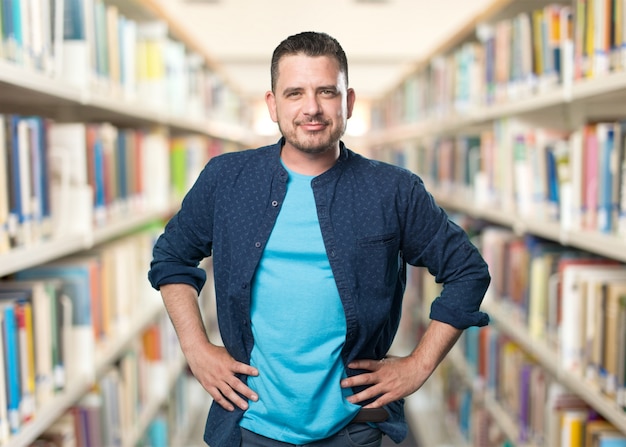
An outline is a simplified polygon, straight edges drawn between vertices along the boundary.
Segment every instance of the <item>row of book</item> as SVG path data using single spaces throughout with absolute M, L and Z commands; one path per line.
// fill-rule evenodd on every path
M 569 134 L 530 126 L 513 119 L 499 119 L 490 128 L 475 135 L 445 136 L 426 139 L 395 149 L 392 162 L 401 164 L 420 175 L 432 191 L 443 197 L 458 196 L 477 206 L 491 206 L 522 217 L 558 222 L 564 230 L 587 230 L 626 237 L 626 138 L 624 121 L 591 122 Z
M 133 340 L 117 361 L 98 378 L 91 390 L 82 397 L 36 439 L 30 445 L 34 447 L 139 446 L 170 446 L 171 434 L 176 433 L 177 426 L 167 427 L 180 422 L 185 428 L 184 417 L 190 417 L 192 393 L 197 391 L 194 378 L 180 367 L 180 351 L 171 349 L 173 328 L 166 316 L 162 315 L 157 321 L 149 325 L 137 339 Z M 151 415 L 148 427 L 142 427 L 142 421 Z M 154 415 L 146 414 L 153 407 Z
M 439 373 L 444 375 L 444 396 L 448 410 L 455 419 L 470 445 L 484 447 L 542 446 L 549 447 L 615 447 L 626 446 L 626 436 L 611 423 L 599 415 L 586 403 L 576 395 L 566 389 L 539 364 L 514 343 L 491 327 L 472 329 L 464 333 L 458 345 L 462 353 L 469 356 L 465 359 L 456 358 L 444 366 Z M 515 429 L 503 429 L 498 420 L 510 420 Z
M 379 129 L 408 122 L 418 122 L 430 118 L 443 118 L 493 104 L 511 101 L 545 91 L 556 85 L 569 85 L 578 80 L 600 77 L 608 73 L 623 71 L 626 66 L 626 9 L 624 0 L 576 0 L 563 4 L 549 2 L 542 8 L 530 9 L 491 24 L 481 24 L 475 29 L 475 34 L 446 54 L 437 55 L 424 67 L 412 74 L 385 98 L 375 105 L 372 120 L 373 127 Z
M 154 239 L 162 226 L 158 225 L 136 234 L 129 235 L 82 253 L 23 270 L 0 280 L 0 299 L 2 326 L 0 346 L 4 352 L 0 356 L 0 440 L 5 440 L 9 433 L 16 435 L 26 423 L 37 417 L 38 411 L 54 402 L 55 396 L 83 383 L 92 383 L 96 374 L 97 356 L 124 334 L 130 333 L 140 317 L 160 305 L 157 296 L 141 278 L 145 277 L 146 267 L 149 263 Z
M 188 117 L 197 119 L 210 118 L 233 122 L 241 122 L 246 109 L 238 95 L 208 66 L 204 57 L 184 43 L 172 37 L 167 23 L 161 20 L 147 19 L 143 21 L 129 18 L 120 7 L 123 3 L 109 4 L 103 0 L 12 0 L 0 2 L 0 58 L 46 74 L 92 92 L 98 92 L 106 96 L 156 107 L 169 115 Z M 132 12 L 134 6 L 127 6 Z
M 510 230 L 490 227 L 483 231 L 482 238 L 483 254 L 490 267 L 493 281 L 486 300 L 504 304 L 527 328 L 529 337 L 544 343 L 553 349 L 562 369 L 576 374 L 589 386 L 599 390 L 617 403 L 619 407 L 626 408 L 626 266 L 619 262 L 568 248 L 530 236 L 516 236 Z
M 62 123 L 36 116 L 0 115 L 0 253 L 63 234 L 75 234 L 86 228 L 100 227 L 135 214 L 169 209 L 173 203 L 178 203 L 209 158 L 228 149 L 230 143 L 200 135 L 184 136 L 170 136 L 163 128 L 149 130 L 117 127 L 107 123 Z
M 485 298 L 484 308 L 487 312 L 495 306 L 508 319 L 482 328 L 468 328 L 457 345 L 462 357 L 453 352 L 451 364 L 458 379 L 446 378 L 442 382 L 458 390 L 450 393 L 450 408 L 463 432 L 474 446 L 507 446 L 520 445 L 553 446 L 624 445 L 626 435 L 604 419 L 619 415 L 626 406 L 626 266 L 619 262 L 570 248 L 529 235 L 521 236 L 509 229 L 492 226 L 464 217 L 462 221 L 451 215 L 468 232 L 485 257 L 492 276 L 492 282 Z M 423 269 L 413 269 L 406 290 L 413 295 L 408 318 L 415 322 L 423 321 L 428 312 L 432 299 L 440 294 L 441 286 Z M 560 376 L 570 375 L 579 378 L 578 387 L 592 389 L 598 400 L 606 400 L 605 409 L 614 406 L 615 410 L 600 416 L 590 404 L 582 401 L 576 388 L 564 390 Z M 526 338 L 542 355 L 554 359 L 548 368 L 513 342 L 498 326 L 508 327 L 509 323 L 523 332 L 516 336 Z M 596 426 L 611 432 L 602 443 L 598 440 L 570 444 L 562 439 L 580 438 L 581 433 L 594 431 Z M 574 421 L 576 435 L 566 433 L 557 421 Z M 572 413 L 565 417 L 561 410 L 571 405 Z M 508 421 L 502 422 L 500 414 L 506 414 Z M 561 394 L 567 405 L 560 404 Z

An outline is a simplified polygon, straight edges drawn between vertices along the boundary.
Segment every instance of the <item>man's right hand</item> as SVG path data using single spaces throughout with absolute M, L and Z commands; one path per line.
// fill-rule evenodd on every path
M 177 334 L 183 352 L 191 370 L 196 378 L 219 405 L 228 411 L 234 411 L 235 405 L 243 410 L 248 408 L 248 400 L 256 401 L 259 397 L 250 388 L 234 374 L 241 374 L 251 376 L 258 376 L 258 371 L 251 366 L 237 361 L 229 354 L 225 348 L 212 344 L 208 338 L 198 303 L 198 294 L 192 286 L 185 284 L 167 284 L 160 287 L 161 294 L 166 308 Z
M 234 374 L 241 374 L 249 376 L 258 376 L 258 370 L 250 365 L 236 361 L 227 351 L 224 347 L 217 346 L 208 342 L 200 348 L 197 347 L 186 355 L 188 363 L 192 372 L 196 378 L 213 398 L 215 402 L 228 411 L 233 411 L 236 406 L 245 411 L 248 407 L 248 400 L 257 401 L 259 396 Z

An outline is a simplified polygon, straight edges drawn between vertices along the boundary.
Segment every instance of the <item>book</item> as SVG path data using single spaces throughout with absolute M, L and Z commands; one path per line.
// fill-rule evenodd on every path
M 594 269 L 590 268 L 586 271 L 580 273 L 580 281 L 579 286 L 586 288 L 583 292 L 586 303 L 584 327 L 585 335 L 585 345 L 583 359 L 585 366 L 585 376 L 590 383 L 594 384 L 600 389 L 606 389 L 606 383 L 607 377 L 605 357 L 606 332 L 607 304 L 606 286 L 614 282 L 626 282 L 626 268 L 619 266 L 614 268 Z
M 34 358 L 32 310 L 32 305 L 28 298 L 18 300 L 15 304 L 15 311 L 17 323 L 19 352 L 20 390 L 21 394 L 19 411 L 21 424 L 29 422 L 34 416 L 36 403 L 35 400 L 35 369 Z
M 626 281 L 613 281 L 608 283 L 602 284 L 602 300 L 604 303 L 604 317 L 600 322 L 600 329 L 603 333 L 602 338 L 604 342 L 600 349 L 603 349 L 602 356 L 603 361 L 601 366 L 605 379 L 602 384 L 602 390 L 610 397 L 617 399 L 618 389 L 624 388 L 624 360 L 623 351 L 626 350 L 626 340 L 624 336 L 624 329 L 623 325 L 626 325 L 626 316 L 621 305 L 621 300 L 626 297 Z
M 8 164 L 9 159 L 8 155 L 7 140 L 5 133 L 6 124 L 4 115 L 0 113 L 0 254 L 6 252 L 10 249 L 9 230 L 9 220 L 10 216 L 9 202 L 10 198 Z
M 53 320 L 57 318 L 56 313 L 56 299 L 54 286 L 46 281 L 0 281 L 0 291 L 6 292 L 15 291 L 25 291 L 32 305 L 33 321 L 33 343 L 35 371 L 35 399 L 38 407 L 50 401 L 54 394 L 54 368 L 53 345 L 59 342 L 59 334 L 52 328 L 57 326 Z
M 80 88 L 87 88 L 90 79 L 89 72 L 89 62 L 90 58 L 86 27 L 86 0 L 64 0 L 62 11 L 63 16 L 62 41 L 61 53 L 55 56 L 60 58 L 60 74 L 65 81 Z
M 589 329 L 587 325 L 589 320 L 586 318 L 587 306 L 581 277 L 594 272 L 606 272 L 612 270 L 624 271 L 619 265 L 610 266 L 582 265 L 561 265 L 561 303 L 568 303 L 561 306 L 560 357 L 561 366 L 566 370 L 577 373 L 584 377 L 585 371 L 585 348 Z
M 17 321 L 14 302 L 16 298 L 10 298 L 5 295 L 4 299 L 0 300 L 0 310 L 3 314 L 3 332 L 5 357 L 6 377 L 7 413 L 10 433 L 15 434 L 20 430 L 21 424 L 20 411 L 21 389 L 20 381 L 19 344 Z
M 616 198 L 614 195 L 614 179 L 618 173 L 616 171 L 615 154 L 614 127 L 613 123 L 604 122 L 596 124 L 596 129 L 599 149 L 598 180 L 598 194 L 597 229 L 603 233 L 612 233 L 614 229 L 614 211 L 617 207 Z
M 9 438 L 10 432 L 10 426 L 8 417 L 7 394 L 7 382 L 6 373 L 7 367 L 5 359 L 5 345 L 4 326 L 5 328 L 4 319 L 4 312 L 0 310 L 0 443 L 5 444 Z
M 95 372 L 95 340 L 92 307 L 90 267 L 87 263 L 55 262 L 57 263 L 44 264 L 20 271 L 16 273 L 16 278 L 22 280 L 61 279 L 63 293 L 71 300 L 72 316 L 72 325 L 68 328 L 71 334 L 69 342 L 70 349 L 65 350 L 66 359 L 65 370 L 68 381 L 83 378 L 89 380 L 93 380 Z
M 55 235 L 74 234 L 78 232 L 91 231 L 93 219 L 93 193 L 88 184 L 86 138 L 86 125 L 82 123 L 50 123 L 48 132 L 50 167 L 50 204 L 53 216 L 53 230 Z

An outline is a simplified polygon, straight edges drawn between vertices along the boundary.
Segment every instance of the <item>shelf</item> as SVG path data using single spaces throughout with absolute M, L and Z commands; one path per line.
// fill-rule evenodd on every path
M 196 133 L 253 146 L 258 139 L 251 130 L 235 124 L 207 118 L 202 119 L 188 116 L 174 116 L 165 109 L 160 110 L 140 102 L 128 100 L 121 95 L 107 95 L 79 88 L 62 80 L 15 64 L 0 58 L 0 112 L 28 114 L 37 114 L 62 121 L 83 121 L 104 122 L 141 127 L 160 125 L 169 127 L 173 133 Z
M 78 234 L 74 235 L 69 235 L 44 241 L 40 241 L 27 246 L 16 248 L 0 255 L 0 276 L 3 276 L 71 254 L 89 248 L 90 244 L 87 236 L 83 234 Z
M 575 82 L 571 87 L 556 85 L 552 88 L 511 101 L 489 105 L 478 105 L 461 114 L 451 113 L 442 118 L 429 118 L 420 122 L 408 123 L 404 122 L 389 126 L 383 130 L 376 130 L 361 139 L 361 144 L 370 147 L 394 144 L 447 134 L 466 133 L 468 129 L 479 128 L 494 120 L 513 117 L 537 121 L 543 125 L 567 130 L 580 124 L 577 120 L 578 115 L 599 119 L 617 116 L 626 116 L 626 110 L 623 106 L 623 102 L 626 98 L 626 72 L 608 73 L 596 79 L 587 79 Z
M 142 226 L 163 218 L 170 214 L 172 209 L 165 211 L 154 211 L 129 217 L 124 219 L 120 219 L 109 225 L 94 230 L 92 234 L 83 234 L 69 235 L 36 242 L 30 245 L 13 249 L 0 255 L 0 277 L 8 275 L 24 269 L 48 262 L 91 248 L 95 245 L 108 241 L 137 229 Z
M 449 212 L 459 212 L 477 219 L 481 219 L 510 228 L 518 235 L 531 234 L 572 247 L 624 262 L 626 262 L 626 239 L 619 236 L 590 231 L 562 229 L 559 222 L 521 216 L 511 211 L 503 211 L 494 206 L 476 204 L 470 195 L 461 193 L 442 193 L 433 188 L 432 190 L 438 204 Z
M 67 389 L 57 395 L 49 402 L 37 409 L 36 414 L 33 420 L 23 425 L 18 433 L 10 437 L 5 447 L 22 447 L 30 444 L 73 405 L 93 387 L 93 380 L 81 379 L 68 384 Z M 142 312 L 128 329 L 116 334 L 115 338 L 108 343 L 97 346 L 96 365 L 95 364 L 96 377 L 102 375 L 126 348 L 132 339 L 138 336 L 145 327 L 164 311 L 162 306 L 154 304 L 147 312 Z
M 512 320 L 505 307 L 494 303 L 489 303 L 484 306 L 484 310 L 488 313 L 499 330 L 513 339 L 521 348 L 532 356 L 552 375 L 561 383 L 584 400 L 600 414 L 614 425 L 621 431 L 626 433 L 626 413 L 617 403 L 607 397 L 586 382 L 583 377 L 565 370 L 559 365 L 559 355 L 544 342 L 530 338 L 527 329 L 520 323 Z

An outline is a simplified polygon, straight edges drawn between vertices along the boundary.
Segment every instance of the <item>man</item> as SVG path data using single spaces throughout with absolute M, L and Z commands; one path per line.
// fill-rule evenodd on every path
M 214 400 L 206 423 L 204 440 L 212 447 L 315 445 L 319 446 L 380 445 L 383 432 L 398 443 L 408 434 L 403 412 L 403 399 L 421 387 L 467 326 L 488 324 L 488 316 L 478 310 L 490 279 L 485 262 L 465 234 L 435 203 L 418 177 L 404 169 L 363 158 L 346 148 L 340 140 L 353 109 L 356 93 L 349 87 L 346 55 L 337 41 L 324 33 L 306 32 L 289 37 L 274 50 L 271 67 L 271 91 L 265 97 L 271 117 L 278 124 L 283 137 L 276 145 L 214 157 L 208 164 L 155 245 L 149 277 L 153 286 L 159 289 L 192 372 Z M 407 358 L 386 357 L 399 323 L 406 265 L 426 266 L 445 287 L 430 309 L 432 321 L 416 349 Z M 196 299 L 206 280 L 198 262 L 212 254 L 218 318 L 224 348 L 208 341 Z

